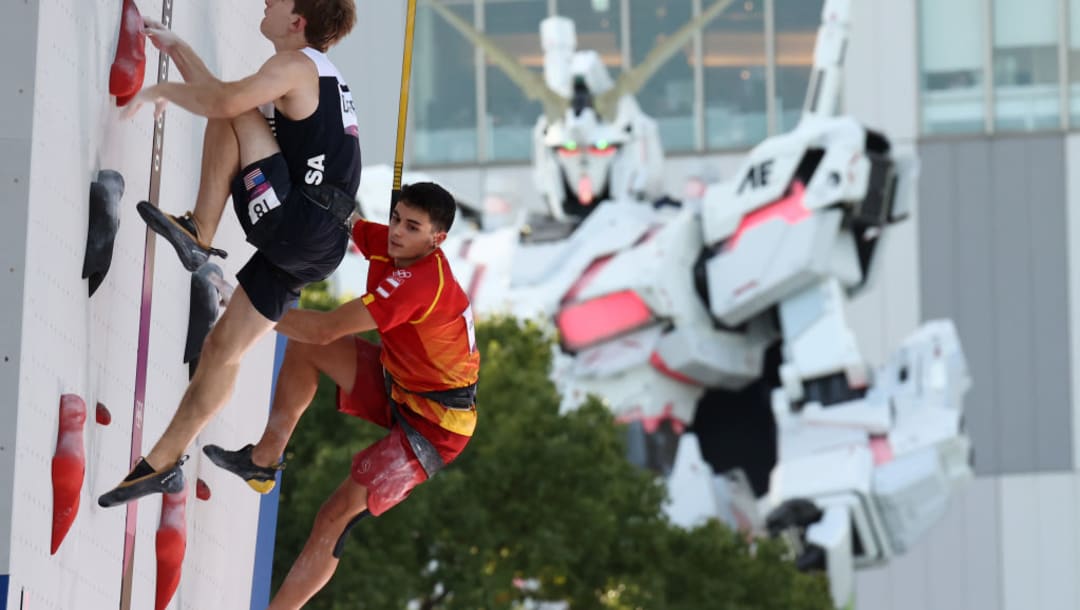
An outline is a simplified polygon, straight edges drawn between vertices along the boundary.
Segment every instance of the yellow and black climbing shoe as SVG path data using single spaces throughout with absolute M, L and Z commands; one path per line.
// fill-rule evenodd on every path
M 216 445 L 210 444 L 203 447 L 203 453 L 216 465 L 244 479 L 250 487 L 261 494 L 269 493 L 275 486 L 277 472 L 284 469 L 284 462 L 273 466 L 265 467 L 254 464 L 251 457 L 254 446 L 249 444 L 236 451 L 228 451 Z

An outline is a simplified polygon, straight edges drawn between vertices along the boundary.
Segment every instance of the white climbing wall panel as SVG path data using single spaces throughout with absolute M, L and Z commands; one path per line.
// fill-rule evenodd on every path
M 127 474 L 130 459 L 146 231 L 134 205 L 149 194 L 153 118 L 147 106 L 131 121 L 122 121 L 107 88 L 121 17 L 121 0 L 33 0 L 6 5 L 0 33 L 0 193 L 0 257 L 4 314 L 0 318 L 0 585 L 0 609 L 67 610 L 121 607 L 126 509 L 99 509 L 95 499 Z M 192 448 L 188 465 L 187 550 L 181 582 L 169 608 L 250 608 L 259 498 L 239 481 L 208 465 L 197 446 L 211 441 L 232 447 L 257 439 L 269 402 L 275 341 L 269 336 L 247 355 L 233 399 Z M 190 278 L 167 243 L 158 239 L 154 261 L 142 452 L 148 451 L 163 430 L 188 382 L 187 367 L 182 361 L 188 318 Z M 252 72 L 273 50 L 257 31 L 264 3 L 185 0 L 173 6 L 173 28 L 200 53 L 211 70 L 227 80 Z M 59 552 L 50 556 L 52 510 L 51 459 L 56 445 L 59 398 L 64 392 L 83 396 L 89 409 L 85 428 L 86 472 L 78 515 Z M 87 236 L 89 184 L 100 168 L 118 170 L 126 182 L 111 269 L 92 299 L 80 275 Z M 175 214 L 192 207 L 197 189 L 204 120 L 172 106 L 165 117 L 160 206 Z M 138 502 L 130 608 L 153 608 L 156 574 L 154 541 L 160 515 L 160 498 L 152 497 Z M 230 281 L 250 254 L 229 207 L 215 243 L 232 255 L 220 263 Z M 136 0 L 142 15 L 160 20 L 163 0 Z M 156 82 L 158 53 L 148 42 L 145 83 Z M 213 493 L 209 502 L 195 499 L 195 479 L 204 478 Z M 103 427 L 93 420 L 97 402 L 111 410 L 112 424 Z M 173 67 L 169 79 L 181 78 Z

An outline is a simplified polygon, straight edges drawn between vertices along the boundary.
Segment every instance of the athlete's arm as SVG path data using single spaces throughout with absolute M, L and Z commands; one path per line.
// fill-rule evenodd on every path
M 210 118 L 232 118 L 261 105 L 275 101 L 303 88 L 305 84 L 310 85 L 313 105 L 311 111 L 318 105 L 318 73 L 314 64 L 300 51 L 289 51 L 275 54 L 254 74 L 239 81 L 225 82 L 213 77 L 187 83 L 165 82 L 143 89 L 130 104 L 135 107 L 142 103 L 154 101 L 160 109 L 162 100 L 173 103 L 193 113 Z
M 276 325 L 276 331 L 293 340 L 305 343 L 325 345 L 345 336 L 377 328 L 373 318 L 361 299 L 355 299 L 331 311 L 326 312 L 298 309 L 290 309 Z

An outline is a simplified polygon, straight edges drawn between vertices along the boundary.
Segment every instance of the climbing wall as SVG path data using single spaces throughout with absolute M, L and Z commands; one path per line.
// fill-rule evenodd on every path
M 108 87 L 121 21 L 122 0 L 41 0 L 11 4 L 0 22 L 0 54 L 4 55 L 0 96 L 0 267 L 4 274 L 0 292 L 4 305 L 0 332 L 0 609 L 154 608 L 159 578 L 155 542 L 162 520 L 162 498 L 144 498 L 133 508 L 100 509 L 95 500 L 128 473 L 132 455 L 147 452 L 166 426 L 188 382 L 188 368 L 182 361 L 188 322 L 190 280 L 168 243 L 148 237 L 134 204 L 149 197 L 155 122 L 147 106 L 132 120 L 121 120 Z M 246 356 L 233 399 L 199 439 L 184 470 L 188 483 L 185 506 L 163 522 L 187 540 L 181 578 L 168 608 L 246 608 L 268 574 L 254 572 L 261 498 L 205 461 L 199 446 L 212 441 L 232 448 L 258 439 L 269 403 L 275 346 L 269 335 Z M 252 72 L 273 50 L 257 31 L 264 3 L 185 0 L 169 7 L 172 0 L 135 0 L 141 15 L 158 20 L 171 9 L 173 29 L 192 45 L 213 72 L 228 80 Z M 159 206 L 175 214 L 192 207 L 197 189 L 204 120 L 171 106 L 162 124 Z M 87 239 L 89 185 L 103 168 L 121 173 L 125 183 L 110 270 L 92 297 L 81 273 Z M 81 486 L 74 468 L 61 473 L 74 519 L 62 540 L 53 539 L 53 454 L 85 457 Z M 231 254 L 221 265 L 229 282 L 250 253 L 229 208 L 214 243 Z M 70 405 L 86 404 L 86 423 L 67 418 L 65 440 L 59 444 L 61 397 Z M 159 68 L 157 50 L 146 44 L 145 84 L 156 82 Z M 196 479 L 202 479 L 211 493 L 208 501 L 196 498 Z M 111 417 L 99 419 L 99 403 Z M 173 67 L 169 79 L 180 80 Z

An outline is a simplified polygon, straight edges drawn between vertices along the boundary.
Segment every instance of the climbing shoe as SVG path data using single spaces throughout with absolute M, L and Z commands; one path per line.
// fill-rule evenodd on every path
M 210 444 L 203 447 L 203 453 L 216 465 L 244 479 L 251 488 L 261 494 L 269 493 L 275 486 L 277 472 L 284 469 L 284 463 L 280 463 L 274 466 L 266 467 L 259 466 L 253 463 L 251 456 L 254 447 L 251 443 L 236 451 L 228 451 L 216 445 Z
M 99 497 L 98 504 L 103 507 L 113 507 L 155 493 L 177 493 L 184 489 L 184 476 L 181 467 L 188 457 L 183 455 L 171 468 L 155 471 L 144 458 L 141 458 L 125 479 L 115 488 Z
M 175 249 L 180 259 L 181 264 L 190 272 L 194 272 L 213 255 L 223 258 L 227 258 L 227 252 L 214 248 L 201 242 L 198 236 L 198 228 L 194 218 L 190 212 L 180 217 L 174 216 L 163 212 L 157 207 L 145 201 L 140 201 L 137 205 L 137 211 L 151 229 L 166 239 Z

